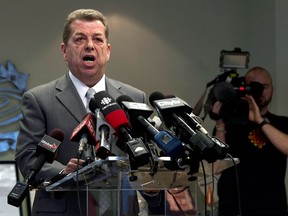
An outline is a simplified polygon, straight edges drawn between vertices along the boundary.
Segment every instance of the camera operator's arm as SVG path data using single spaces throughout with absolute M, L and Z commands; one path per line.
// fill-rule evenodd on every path
M 221 118 L 220 119 L 220 115 L 219 115 L 222 104 L 222 102 L 218 101 L 216 101 L 213 106 L 212 108 L 212 112 L 218 116 L 217 120 L 215 120 L 216 124 L 213 132 L 213 136 L 214 136 L 223 142 L 226 143 L 226 139 L 225 137 L 226 133 L 225 124 Z M 214 172 L 214 173 L 218 175 L 222 173 L 222 171 L 226 169 L 227 167 L 227 162 L 221 159 L 220 161 L 220 159 L 213 162 Z
M 215 137 L 216 137 L 221 140 L 221 141 L 225 143 L 226 142 L 225 137 L 226 130 L 225 129 L 225 124 L 222 119 L 218 119 L 217 121 L 216 119 L 215 132 Z M 213 106 L 212 111 L 213 113 L 218 114 L 219 114 L 221 106 L 222 106 L 222 102 L 218 101 L 216 101 Z
M 288 135 L 282 132 L 270 124 L 264 124 L 261 128 L 264 133 L 274 146 L 278 149 L 284 154 L 288 156 Z M 259 125 L 264 121 L 264 119 L 261 115 L 259 108 L 256 103 L 252 96 L 246 95 L 245 98 L 248 101 L 249 105 L 249 120 L 254 122 Z M 264 114 L 266 113 L 261 113 Z

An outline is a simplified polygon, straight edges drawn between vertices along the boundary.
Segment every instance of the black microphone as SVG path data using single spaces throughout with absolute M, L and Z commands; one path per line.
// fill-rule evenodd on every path
M 71 141 L 79 142 L 79 147 L 77 156 L 79 160 L 83 153 L 84 152 L 87 163 L 88 162 L 93 160 L 93 151 L 92 147 L 96 145 L 97 141 L 96 140 L 95 119 L 95 115 L 91 113 L 87 113 L 84 118 L 79 124 L 73 131 L 71 135 L 70 140 Z
M 118 146 L 125 152 L 129 154 L 129 158 L 131 161 L 130 165 L 132 166 L 132 169 L 136 169 L 141 166 L 143 166 L 149 163 L 149 159 L 150 153 L 146 146 L 140 138 L 133 138 L 130 133 L 129 122 L 126 115 L 117 102 L 105 91 L 101 91 L 96 93 L 92 99 L 90 100 L 89 107 L 92 112 L 99 108 L 101 112 L 107 121 L 115 131 L 115 136 L 122 136 L 118 138 L 124 138 L 125 145 L 119 145 L 119 142 L 117 142 Z
M 175 117 L 171 118 L 171 117 L 174 112 L 177 116 L 178 115 L 185 113 L 192 113 L 193 109 L 189 106 L 182 100 L 174 96 L 173 97 L 169 96 L 168 98 L 163 94 L 158 91 L 154 92 L 150 95 L 149 100 L 150 104 L 156 109 L 157 113 L 162 121 L 163 121 L 168 128 L 171 128 L 175 122 Z
M 185 150 L 180 140 L 176 138 L 173 134 L 165 130 L 158 131 L 147 119 L 152 113 L 153 111 L 146 103 L 141 103 L 133 102 L 132 98 L 126 95 L 123 95 L 119 97 L 118 96 L 117 101 L 128 114 L 130 121 L 134 122 L 135 125 L 139 125 L 143 128 L 148 132 L 150 136 L 152 136 L 154 141 L 164 153 L 166 156 L 170 156 L 172 159 L 176 159 L 180 158 L 185 155 Z M 133 123 L 132 126 L 133 128 Z
M 57 155 L 57 151 L 59 146 L 64 139 L 64 134 L 63 130 L 59 129 L 53 129 L 49 135 L 45 135 L 42 139 L 37 146 L 36 153 L 37 158 L 34 162 L 30 170 L 31 170 L 30 175 L 29 175 L 23 180 L 30 183 L 34 178 L 35 176 L 40 170 L 43 166 L 45 162 L 52 163 Z
M 128 118 L 129 118 L 130 125 L 132 129 L 132 132 L 135 137 L 143 136 L 145 134 L 141 125 L 139 125 L 138 116 L 142 116 L 147 119 L 148 118 L 150 117 L 153 112 L 153 111 L 147 104 L 143 103 L 134 102 L 134 100 L 130 97 L 127 95 L 120 95 L 116 100 L 117 102 L 120 106 L 125 112 L 126 113 Z
M 221 102 L 228 102 L 234 100 L 236 96 L 236 92 L 232 84 L 227 82 L 223 81 L 224 82 L 216 83 L 213 90 L 215 95 L 216 100 L 220 101 Z
M 115 132 L 111 126 L 104 120 L 99 109 L 97 109 L 95 110 L 96 120 L 96 139 L 99 144 L 96 152 L 96 156 L 102 159 L 106 159 L 109 156 L 114 156 L 116 155 L 112 153 L 111 145 L 109 141 L 110 135 L 111 134 L 112 134 Z
M 49 135 L 44 135 L 44 136 L 41 140 L 37 146 L 36 153 L 37 158 L 30 169 L 30 171 L 26 177 L 25 177 L 23 182 L 19 181 L 16 184 L 8 195 L 7 199 L 8 203 L 9 204 L 18 207 L 20 206 L 24 199 L 27 195 L 29 191 L 29 185 L 33 183 L 35 179 L 35 177 L 38 173 L 45 163 L 45 162 L 52 163 L 56 157 L 59 146 L 64 139 L 64 134 L 63 130 L 59 129 L 53 129 Z

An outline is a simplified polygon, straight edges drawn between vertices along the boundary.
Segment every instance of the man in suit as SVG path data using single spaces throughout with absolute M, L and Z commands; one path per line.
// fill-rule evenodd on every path
M 58 128 L 63 129 L 65 137 L 59 148 L 58 155 L 51 165 L 46 163 L 36 176 L 35 180 L 39 182 L 52 177 L 60 173 L 67 174 L 75 171 L 77 167 L 77 153 L 79 144 L 76 142 L 71 142 L 69 139 L 73 130 L 82 120 L 86 113 L 85 108 L 88 102 L 85 96 L 88 89 L 92 88 L 97 92 L 105 90 L 115 99 L 120 95 L 124 94 L 129 96 L 135 101 L 145 103 L 146 99 L 145 93 L 133 87 L 105 76 L 106 69 L 106 65 L 110 57 L 109 30 L 106 18 L 98 11 L 87 9 L 80 9 L 69 14 L 63 32 L 63 41 L 61 44 L 61 49 L 64 59 L 67 63 L 69 71 L 58 79 L 25 92 L 22 99 L 22 109 L 23 117 L 20 123 L 20 129 L 15 158 L 24 177 L 28 174 L 32 165 L 36 159 L 36 149 L 39 142 L 45 134 L 49 134 L 53 129 Z M 81 215 L 79 208 L 76 192 L 66 192 L 60 196 L 55 197 L 43 189 L 36 192 L 33 208 L 33 215 L 45 216 L 46 215 Z M 80 199 L 82 210 L 82 214 L 86 216 L 86 197 L 85 193 L 80 193 Z M 133 215 L 138 215 L 138 209 L 134 207 L 128 214 Z M 81 165 L 85 160 L 80 160 Z M 117 153 L 121 153 L 120 149 Z

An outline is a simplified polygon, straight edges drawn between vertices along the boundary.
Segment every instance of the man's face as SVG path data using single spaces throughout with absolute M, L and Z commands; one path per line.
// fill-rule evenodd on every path
M 252 82 L 257 82 L 262 84 L 264 88 L 263 91 L 262 95 L 256 98 L 254 98 L 259 108 L 267 107 L 271 101 L 272 100 L 273 88 L 270 76 L 266 73 L 259 70 L 255 70 L 257 71 L 249 72 L 251 73 L 247 76 L 246 77 L 246 83 L 248 84 Z
M 77 20 L 72 22 L 70 27 L 71 31 L 70 36 L 66 45 L 63 42 L 61 45 L 61 50 L 64 58 L 67 63 L 69 68 L 73 74 L 75 76 L 84 83 L 89 86 L 93 86 L 101 79 L 105 72 L 106 68 L 106 64 L 110 57 L 110 47 L 105 36 L 105 27 L 101 21 L 89 21 Z

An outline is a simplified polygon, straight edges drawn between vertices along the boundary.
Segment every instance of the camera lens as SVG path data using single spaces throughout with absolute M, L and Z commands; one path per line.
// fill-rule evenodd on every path
M 237 99 L 233 100 L 228 103 L 223 103 L 222 108 L 221 106 L 220 114 L 225 124 L 236 125 L 242 125 L 247 123 L 248 122 L 249 114 L 249 107 L 248 102 L 242 99 Z

